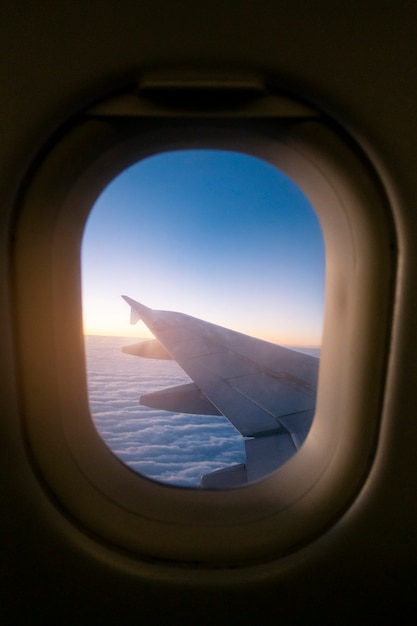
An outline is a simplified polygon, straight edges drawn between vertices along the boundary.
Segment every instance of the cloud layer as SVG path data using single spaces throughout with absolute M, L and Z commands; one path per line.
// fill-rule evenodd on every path
M 232 464 L 245 462 L 244 442 L 241 436 L 223 416 L 205 416 L 166 412 L 141 406 L 138 399 L 141 395 L 189 382 L 189 378 L 174 361 L 157 361 L 139 358 L 121 352 L 121 347 L 133 341 L 127 338 L 88 336 L 86 340 L 87 373 L 90 409 L 95 426 L 106 444 L 117 457 L 132 469 L 152 479 L 167 483 L 197 488 L 203 475 Z

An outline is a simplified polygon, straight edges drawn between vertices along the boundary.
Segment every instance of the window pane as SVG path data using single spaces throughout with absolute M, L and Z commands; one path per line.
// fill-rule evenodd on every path
M 127 169 L 106 188 L 92 209 L 84 234 L 82 250 L 83 307 L 90 409 L 96 428 L 113 453 L 134 470 L 153 479 L 172 484 L 198 487 L 202 476 L 219 469 L 245 463 L 248 450 L 241 432 L 224 415 L 205 415 L 161 410 L 140 405 L 139 396 L 193 381 L 174 360 L 154 360 L 123 353 L 121 347 L 143 339 L 154 337 L 144 322 L 129 326 L 129 309 L 119 295 L 125 294 L 153 309 L 180 312 L 253 337 L 319 355 L 324 297 L 324 249 L 321 229 L 314 210 L 305 195 L 284 173 L 262 160 L 240 153 L 210 150 L 184 150 L 162 153 L 144 160 Z M 261 379 L 252 375 L 250 386 Z M 285 419 L 278 426 L 287 427 Z

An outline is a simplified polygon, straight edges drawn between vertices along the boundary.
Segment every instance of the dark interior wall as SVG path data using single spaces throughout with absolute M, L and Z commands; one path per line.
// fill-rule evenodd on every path
M 416 125 L 417 5 L 413 2 L 357 2 L 250 0 L 211 1 L 181 0 L 39 2 L 2 0 L 0 11 L 1 132 L 0 151 L 0 225 L 2 240 L 0 275 L 3 287 L 9 279 L 8 252 L 3 244 L 19 183 L 34 155 L 68 117 L 97 99 L 135 81 L 145 69 L 160 67 L 244 68 L 265 74 L 285 89 L 306 98 L 326 110 L 371 148 L 384 169 L 390 171 L 404 209 L 401 219 L 403 241 L 412 236 L 415 220 L 417 123 Z M 1 500 L 0 617 L 3 610 L 7 623 L 16 623 L 24 613 L 47 623 L 119 623 L 167 624 L 332 623 L 375 623 L 415 605 L 417 538 L 414 499 L 417 470 L 415 459 L 415 338 L 412 332 L 415 309 L 411 273 L 409 304 L 403 312 L 404 330 L 397 337 L 403 348 L 397 371 L 397 390 L 392 399 L 401 426 L 390 426 L 383 442 L 387 451 L 382 470 L 386 479 L 366 500 L 366 491 L 338 527 L 295 556 L 269 565 L 232 571 L 202 574 L 197 565 L 188 572 L 158 563 L 138 563 L 87 536 L 60 513 L 32 476 L 20 438 L 20 410 L 16 387 L 9 301 L 0 304 L 0 342 L 3 352 L 0 371 L 3 384 L 0 432 Z

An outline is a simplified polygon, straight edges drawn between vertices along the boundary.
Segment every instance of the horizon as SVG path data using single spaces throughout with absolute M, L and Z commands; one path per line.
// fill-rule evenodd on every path
M 143 341 L 148 341 L 149 337 L 125 335 L 114 335 L 87 333 L 83 333 L 83 338 L 90 337 L 99 337 L 113 339 L 125 339 L 129 341 L 133 339 L 134 340 L 136 339 L 138 342 Z M 301 348 L 307 349 L 320 350 L 321 348 L 321 344 L 277 344 L 283 347 L 297 350 Z M 266 340 L 259 337 L 255 338 L 261 339 L 270 343 L 277 343 L 272 341 Z M 155 338 L 152 334 L 150 338 Z M 158 341 L 157 339 L 154 340 Z

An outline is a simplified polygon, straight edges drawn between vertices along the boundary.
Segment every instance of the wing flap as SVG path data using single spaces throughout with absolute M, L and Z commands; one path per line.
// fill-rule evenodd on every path
M 315 408 L 294 414 L 289 414 L 280 418 L 279 421 L 285 429 L 289 432 L 298 450 L 300 448 L 307 436 L 313 420 L 315 412 Z
M 291 458 L 298 449 L 290 433 L 286 432 L 283 432 L 246 440 L 245 441 L 247 480 L 249 482 L 256 481 L 273 472 Z
M 232 466 L 220 469 L 205 475 L 201 479 L 201 485 L 203 488 L 214 489 L 224 489 L 237 487 L 247 483 L 247 473 L 245 464 L 237 464 Z
M 292 433 L 282 431 L 263 436 L 245 440 L 245 445 L 246 459 L 245 464 L 235 465 L 217 470 L 203 476 L 201 480 L 201 484 L 203 488 L 220 489 L 231 488 L 253 482 L 259 480 L 272 473 L 292 457 L 299 447 L 298 443 L 295 440 Z

